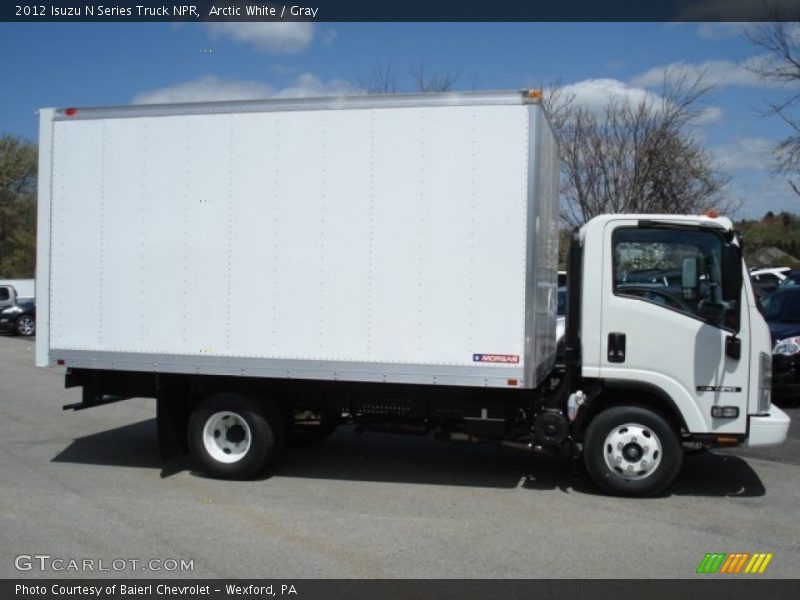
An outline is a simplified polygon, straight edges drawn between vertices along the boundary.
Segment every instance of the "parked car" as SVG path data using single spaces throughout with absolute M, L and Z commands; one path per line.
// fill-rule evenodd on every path
M 774 268 L 766 268 L 752 269 L 750 272 L 750 277 L 754 287 L 758 286 L 767 293 L 774 291 L 786 278 L 792 271 L 787 267 L 778 267 Z
M 25 301 L 4 309 L 0 310 L 0 332 L 5 333 L 11 333 L 23 336 L 30 336 L 34 335 L 36 328 L 36 306 L 34 301 Z
M 779 287 L 780 288 L 762 300 L 761 305 L 762 311 L 770 329 L 773 345 L 773 385 L 776 393 L 788 393 L 800 391 L 800 286 Z
M 796 286 L 800 285 L 800 271 L 791 271 L 780 283 L 779 287 L 789 287 Z
M 759 303 L 770 294 L 777 289 L 770 286 L 764 286 L 756 281 L 752 281 L 752 288 L 757 300 Z

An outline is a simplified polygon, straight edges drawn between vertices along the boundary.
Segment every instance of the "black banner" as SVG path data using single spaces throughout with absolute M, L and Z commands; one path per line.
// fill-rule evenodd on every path
M 620 22 L 629 21 L 800 21 L 800 0 L 616 0 L 507 0 L 503 2 L 487 2 L 483 0 L 433 0 L 426 2 L 387 2 L 372 0 L 303 0 L 296 3 L 249 0 L 236 0 L 215 2 L 182 0 L 178 3 L 138 0 L 130 2 L 112 0 L 103 2 L 69 0 L 65 2 L 14 2 L 0 6 L 0 21 L 45 22 L 51 21 L 70 22 L 119 21 L 138 22 L 173 21 L 283 21 L 298 20 L 328 22 L 337 21 L 358 22 L 381 21 L 410 22 L 592 21 Z
M 637 598 L 702 599 L 740 600 L 759 597 L 773 600 L 796 599 L 800 588 L 797 581 L 785 580 L 745 579 L 741 577 L 703 579 L 699 575 L 697 579 L 675 580 L 349 580 L 105 580 L 0 580 L 0 596 L 5 600 L 27 598 L 41 600 L 118 600 L 163 600 L 169 598 L 186 598 L 216 600 L 268 600 L 280 598 L 284 600 L 416 600 L 430 598 L 446 600 L 483 600 L 493 598 L 505 600 L 552 600 L 564 598 L 571 600 L 624 600 Z

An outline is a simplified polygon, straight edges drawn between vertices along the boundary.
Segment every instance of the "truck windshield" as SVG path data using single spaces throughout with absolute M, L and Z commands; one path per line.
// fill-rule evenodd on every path
M 722 237 L 714 232 L 693 229 L 665 228 L 628 227 L 615 230 L 612 238 L 614 267 L 614 293 L 659 305 L 718 326 L 728 328 L 732 326 L 729 322 L 732 304 L 724 302 L 722 296 Z M 683 271 L 688 260 L 693 265 L 694 285 L 684 281 Z

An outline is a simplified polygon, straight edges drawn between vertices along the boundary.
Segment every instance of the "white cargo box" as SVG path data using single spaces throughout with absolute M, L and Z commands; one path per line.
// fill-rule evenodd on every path
M 539 105 L 522 92 L 507 92 L 238 102 L 80 109 L 43 109 L 40 114 L 40 151 L 37 363 L 91 368 L 292 378 L 533 388 L 553 364 L 555 349 L 558 165 L 554 137 Z

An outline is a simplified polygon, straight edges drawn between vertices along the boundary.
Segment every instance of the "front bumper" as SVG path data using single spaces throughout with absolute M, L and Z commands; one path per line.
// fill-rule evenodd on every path
M 790 421 L 789 416 L 776 406 L 772 405 L 768 414 L 764 415 L 749 415 L 749 434 L 745 446 L 751 447 L 758 446 L 767 446 L 778 445 L 784 442 L 787 437 Z

